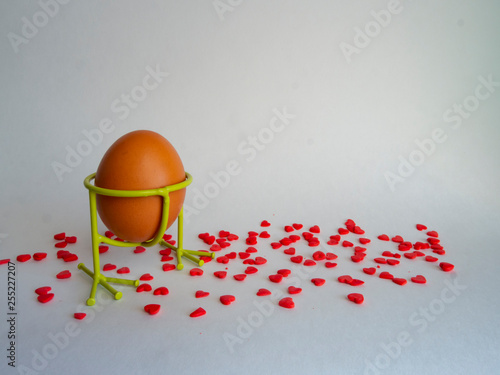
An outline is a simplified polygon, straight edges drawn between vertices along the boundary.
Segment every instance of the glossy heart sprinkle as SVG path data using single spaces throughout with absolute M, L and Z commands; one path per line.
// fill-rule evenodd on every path
M 40 303 L 46 303 L 52 300 L 54 296 L 54 294 L 52 293 L 47 293 L 45 294 L 39 295 L 37 298 Z
M 82 320 L 86 317 L 86 313 L 81 312 L 77 313 L 79 312 L 75 313 L 74 314 L 74 318 L 78 320 Z
M 261 226 L 264 227 L 269 227 L 271 224 L 266 220 L 265 220 L 261 222 Z
M 326 279 L 318 278 L 312 278 L 311 281 L 315 286 L 320 286 L 324 285 L 326 281 L 324 280 Z
M 255 263 L 256 262 L 252 259 L 246 259 L 242 262 L 243 264 L 254 265 Z
M 362 294 L 356 293 L 352 293 L 347 296 L 350 301 L 357 304 L 362 304 L 364 301 L 364 297 Z
M 382 264 L 386 264 L 387 262 L 388 261 L 384 258 L 376 258 L 373 260 L 377 263 Z
M 149 304 L 145 306 L 144 307 L 144 311 L 150 314 L 150 315 L 154 315 L 160 312 L 161 306 L 158 304 Z
M 420 231 L 427 230 L 427 227 L 425 225 L 421 224 L 416 224 L 417 231 L 418 230 Z
M 148 292 L 152 290 L 152 288 L 150 284 L 146 283 L 142 284 L 141 284 L 136 288 L 136 292 L 140 293 L 141 292 Z
M 411 281 L 415 283 L 424 284 L 426 283 L 426 279 L 425 277 L 421 275 L 417 275 L 417 276 L 411 278 Z
M 361 262 L 364 258 L 364 256 L 357 255 L 353 255 L 352 257 L 351 255 L 351 260 L 356 263 L 357 263 Z
M 297 230 L 299 230 L 303 228 L 303 225 L 298 223 L 294 223 L 293 225 L 292 223 L 293 228 Z
M 295 287 L 293 286 L 289 286 L 288 289 L 289 294 L 298 294 L 302 292 L 302 288 Z
M 344 228 L 338 228 L 338 231 L 339 235 L 344 235 L 349 234 L 349 230 L 348 230 Z
M 269 280 L 275 283 L 278 283 L 282 281 L 283 277 L 281 274 L 277 274 L 273 275 L 269 275 Z
M 261 265 L 267 263 L 267 259 L 257 256 L 254 260 L 256 265 Z
M 54 239 L 60 241 L 65 239 L 66 238 L 66 234 L 63 232 L 61 233 L 57 233 L 59 234 L 54 235 Z
M 281 269 L 276 272 L 284 277 L 288 277 L 291 273 L 291 270 L 287 269 Z
M 431 231 L 427 232 L 427 234 L 428 236 L 438 238 L 439 236 L 437 232 L 435 231 Z
M 101 254 L 105 253 L 109 250 L 109 246 L 102 245 L 100 246 L 99 247 L 99 253 Z
M 331 262 L 326 262 L 325 265 L 326 268 L 333 268 L 337 266 L 337 263 Z
M 295 307 L 295 304 L 292 298 L 290 297 L 284 297 L 286 298 L 282 298 L 279 302 L 279 306 L 290 309 Z
M 218 263 L 227 264 L 229 262 L 229 258 L 228 258 L 225 256 L 220 256 L 216 258 L 216 260 Z
M 266 296 L 271 295 L 271 293 L 268 289 L 262 288 L 261 289 L 260 288 L 256 294 L 258 296 Z
M 279 241 L 283 246 L 289 246 L 293 241 L 289 238 L 284 238 Z
M 206 314 L 206 309 L 205 311 L 204 309 L 200 307 L 194 311 L 189 316 L 193 318 L 202 316 Z
M 409 259 L 415 259 L 417 256 L 418 255 L 414 252 L 410 253 L 405 253 L 404 256 Z
M 353 247 L 353 243 L 349 241 L 345 240 L 342 242 L 342 246 L 345 247 Z
M 169 256 L 171 253 L 171 249 L 169 248 L 165 248 L 167 249 L 163 249 L 159 251 L 159 254 L 163 256 Z
M 109 263 L 108 263 L 103 266 L 103 271 L 108 271 L 116 269 L 117 267 L 116 265 Z
M 203 275 L 203 270 L 199 268 L 192 268 L 190 271 L 190 275 L 193 276 L 199 276 Z
M 271 237 L 269 233 L 266 231 L 262 231 L 259 235 L 260 238 L 269 238 Z
M 439 265 L 442 270 L 446 272 L 449 272 L 453 270 L 454 269 L 454 265 L 446 262 L 441 262 Z
M 105 232 L 105 236 L 108 238 L 110 238 L 114 237 L 114 234 L 110 231 L 109 230 Z
M 224 295 L 220 297 L 220 302 L 225 305 L 229 305 L 235 301 L 235 297 L 232 295 Z
M 36 261 L 40 261 L 46 258 L 47 257 L 47 253 L 42 252 L 38 252 L 33 254 L 33 259 Z
M 282 245 L 282 244 L 278 242 L 273 242 L 272 244 L 271 242 L 271 247 L 274 249 L 278 249 L 283 246 Z
M 140 278 L 141 281 L 149 281 L 154 279 L 154 278 L 151 274 L 147 273 L 145 274 L 143 274 Z
M 387 265 L 388 264 L 392 266 L 398 265 L 401 262 L 395 259 L 388 259 L 387 261 Z
M 54 245 L 57 248 L 64 248 L 68 245 L 67 244 L 64 240 L 63 242 L 59 242 Z
M 426 256 L 425 259 L 427 262 L 437 262 L 438 260 L 438 258 L 431 256 Z
M 123 267 L 117 270 L 118 275 L 119 274 L 125 274 L 130 273 L 130 269 L 127 267 Z
M 338 258 L 338 256 L 337 255 L 333 253 L 328 252 L 325 254 L 325 258 L 328 260 L 334 260 Z
M 168 288 L 164 287 L 159 287 L 155 289 L 153 293 L 155 296 L 162 295 L 162 296 L 170 294 Z
M 351 276 L 347 275 L 342 275 L 344 276 L 339 276 L 338 279 L 339 282 L 342 283 L 350 284 L 352 281 L 353 280 Z
M 77 241 L 77 237 L 75 236 L 70 236 L 65 238 L 65 242 L 70 243 L 76 243 Z
M 290 255 L 294 255 L 296 250 L 294 249 L 296 248 L 290 247 L 292 248 L 285 249 L 284 252 L 285 254 Z
M 258 250 L 256 248 L 252 247 L 248 247 L 245 252 L 250 253 L 256 253 Z
M 403 278 L 393 278 L 392 281 L 397 284 L 402 286 L 403 284 L 404 286 L 407 282 L 407 280 Z
M 380 240 L 385 241 L 389 241 L 389 237 L 385 234 L 381 234 L 383 235 L 379 235 L 378 238 Z
M 380 273 L 379 277 L 383 279 L 387 279 L 391 280 L 395 277 L 393 275 L 388 272 L 385 271 Z
M 66 262 L 71 262 L 76 261 L 78 260 L 78 256 L 75 254 L 70 253 L 63 256 L 63 260 Z
M 46 294 L 51 291 L 52 288 L 49 286 L 43 286 L 45 287 L 40 287 L 35 290 L 35 293 L 39 295 L 43 295 Z
M 253 274 L 258 272 L 258 269 L 256 267 L 250 266 L 246 268 L 244 272 L 247 274 Z
M 312 256 L 315 261 L 321 261 L 325 259 L 326 257 L 325 253 L 321 251 L 315 251 Z
M 31 255 L 29 254 L 20 254 L 22 255 L 18 255 L 16 259 L 17 259 L 18 262 L 25 262 L 31 259 Z
M 348 283 L 349 285 L 354 286 L 359 286 L 364 284 L 364 281 L 357 279 L 352 279 L 352 281 Z
M 306 266 L 315 266 L 316 264 L 316 262 L 310 259 L 308 259 L 304 261 L 303 265 Z
M 172 264 L 167 263 L 163 264 L 162 268 L 164 272 L 167 272 L 175 269 L 177 267 L 173 264 Z
M 319 232 L 320 234 L 320 229 L 318 225 L 315 225 L 309 229 L 310 232 L 318 234 Z
M 199 291 L 196 291 L 195 296 L 197 298 L 203 298 L 209 296 L 209 294 L 211 293 L 207 292 L 201 290 L 197 290 Z
M 248 276 L 245 274 L 237 274 L 233 276 L 234 279 L 238 281 L 242 281 L 246 279 L 245 278 Z
M 293 226 L 285 226 L 284 228 L 285 232 L 289 233 L 294 231 L 295 229 L 294 230 Z
M 225 271 L 215 271 L 214 274 L 214 276 L 218 278 L 223 279 L 227 276 L 227 272 Z
M 241 260 L 242 258 L 243 260 L 248 258 L 250 257 L 250 253 L 244 252 L 239 252 L 238 254 Z
M 146 251 L 146 248 L 142 246 L 137 246 L 134 250 L 133 252 L 137 254 L 138 253 L 142 253 Z
M 369 275 L 374 275 L 376 272 L 376 268 L 372 267 L 370 268 L 363 268 L 363 272 Z
M 62 271 L 56 275 L 56 278 L 61 279 L 66 279 L 71 277 L 71 272 L 69 270 L 65 270 L 63 271 Z
M 354 228 L 354 232 L 355 234 L 359 234 L 360 235 L 365 234 L 365 231 L 358 226 L 355 226 Z
M 367 238 L 360 238 L 359 241 L 361 244 L 367 244 L 371 242 L 371 240 Z
M 295 263 L 302 263 L 303 259 L 303 256 L 299 255 L 297 256 L 291 257 L 290 260 Z

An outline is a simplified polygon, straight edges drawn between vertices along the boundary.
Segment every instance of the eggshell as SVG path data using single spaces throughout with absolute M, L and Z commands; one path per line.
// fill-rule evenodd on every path
M 104 188 L 122 190 L 139 190 L 159 188 L 185 181 L 185 172 L 181 159 L 173 146 L 161 135 L 152 131 L 144 130 L 138 130 L 126 134 L 117 140 L 105 153 L 96 172 L 95 185 Z M 143 242 L 151 239 L 156 235 L 160 225 L 162 214 L 163 198 L 159 196 L 128 198 L 97 195 L 97 209 L 102 222 L 116 235 L 125 240 L 136 242 Z M 176 219 L 183 205 L 185 194 L 185 189 L 170 193 L 170 202 L 168 223 L 167 228 L 171 226 Z

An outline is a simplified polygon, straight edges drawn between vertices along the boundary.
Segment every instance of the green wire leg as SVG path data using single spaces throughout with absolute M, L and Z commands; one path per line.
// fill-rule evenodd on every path
M 170 244 L 161 239 L 160 244 L 169 248 L 175 251 L 177 255 L 177 263 L 178 261 L 177 268 L 178 270 L 182 270 L 184 266 L 182 262 L 182 256 L 190 260 L 199 266 L 202 266 L 204 263 L 204 261 L 195 257 L 195 256 L 207 256 L 212 258 L 216 257 L 214 252 L 207 252 L 188 250 L 182 248 L 176 247 Z
M 133 280 L 117 278 L 106 277 L 99 273 L 94 273 L 89 269 L 82 263 L 78 264 L 78 268 L 82 270 L 93 279 L 93 284 L 91 289 L 90 296 L 87 301 L 87 305 L 91 306 L 95 304 L 95 298 L 97 287 L 100 284 L 112 294 L 116 300 L 121 299 L 122 293 L 113 288 L 109 283 L 109 282 L 126 285 L 129 285 L 137 287 L 139 284 L 139 280 Z

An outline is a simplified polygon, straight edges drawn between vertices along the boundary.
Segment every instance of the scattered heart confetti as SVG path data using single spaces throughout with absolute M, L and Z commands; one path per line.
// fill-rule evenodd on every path
M 55 237 L 52 237 L 56 240 L 60 241 L 65 239 L 66 238 L 66 234 L 63 232 L 61 233 L 59 233 L 53 236 Z
M 145 306 L 144 307 L 144 311 L 150 314 L 150 315 L 154 315 L 160 312 L 161 306 L 158 304 L 149 304 Z
M 294 242 L 289 238 L 284 238 L 279 241 L 283 246 L 288 246 L 292 243 Z
M 163 271 L 167 272 L 168 271 L 174 270 L 177 267 L 173 264 L 165 263 L 162 267 Z
M 255 253 L 259 251 L 255 248 L 253 247 L 248 247 L 246 250 L 247 253 Z
M 352 293 L 347 296 L 350 301 L 357 304 L 362 304 L 364 301 L 364 297 L 362 294 L 356 293 Z
M 117 267 L 116 265 L 109 263 L 108 263 L 103 266 L 103 271 L 110 271 L 116 269 Z
M 400 264 L 400 261 L 399 261 L 395 259 L 388 259 L 387 262 L 388 265 L 394 266 Z
M 324 252 L 320 251 L 315 251 L 312 256 L 315 261 L 321 261 L 327 258 Z
M 261 222 L 261 226 L 264 227 L 269 227 L 271 224 L 266 220 L 265 220 Z
M 386 264 L 387 262 L 388 261 L 384 258 L 376 258 L 373 260 L 377 263 L 382 264 Z
M 209 292 L 201 291 L 203 290 L 198 290 L 197 292 L 196 290 L 195 297 L 198 298 L 203 298 L 209 296 L 210 294 Z
M 353 247 L 353 243 L 349 241 L 345 240 L 342 242 L 342 246 L 345 247 Z
M 233 275 L 233 278 L 238 281 L 243 281 L 248 276 L 245 274 L 235 274 L 237 275 Z
M 426 233 L 428 234 L 427 235 L 431 237 L 435 237 L 435 238 L 439 237 L 438 233 L 435 231 L 430 231 Z
M 351 260 L 356 263 L 357 263 L 361 262 L 364 258 L 364 256 L 357 255 L 353 255 L 352 257 L 351 255 Z
M 47 257 L 47 253 L 42 252 L 38 252 L 33 254 L 33 259 L 36 261 L 40 261 L 46 258 Z
M 155 296 L 162 295 L 162 296 L 170 294 L 168 288 L 164 287 L 159 287 L 155 289 L 153 293 Z
M 281 269 L 277 271 L 277 274 L 279 274 L 283 276 L 283 277 L 287 277 L 291 274 L 291 270 L 287 269 Z
M 136 289 L 136 292 L 140 293 L 141 292 L 148 292 L 152 290 L 152 289 L 151 285 L 147 283 L 142 283 L 144 284 L 140 284 Z
M 321 278 L 312 278 L 311 281 L 315 286 L 321 286 L 325 284 L 326 280 Z
M 52 293 L 47 293 L 45 294 L 39 295 L 37 298 L 40 303 L 46 303 L 52 300 L 54 296 L 54 294 Z
M 77 242 L 77 237 L 75 236 L 70 236 L 65 238 L 65 242 L 70 243 L 72 244 Z
M 385 234 L 381 234 L 383 235 L 379 235 L 378 238 L 380 240 L 385 241 L 389 241 L 389 237 Z
M 397 284 L 402 286 L 403 284 L 404 286 L 407 282 L 407 280 L 403 278 L 393 278 L 392 281 Z
M 285 249 L 284 252 L 285 254 L 290 255 L 294 255 L 296 251 L 295 248 L 291 247 L 292 248 Z
M 256 267 L 250 266 L 246 268 L 244 272 L 247 274 L 253 274 L 258 272 L 258 269 Z
M 288 233 L 293 232 L 295 229 L 294 230 L 293 226 L 288 226 L 288 225 L 284 227 L 284 230 Z
M 267 263 L 267 259 L 257 256 L 254 260 L 256 265 L 261 265 Z
M 31 255 L 29 254 L 20 254 L 22 255 L 18 255 L 16 259 L 17 259 L 18 262 L 25 262 L 31 259 Z
M 227 276 L 227 272 L 225 271 L 215 271 L 214 274 L 214 276 L 218 278 L 223 279 Z
M 269 238 L 271 237 L 269 233 L 266 231 L 262 231 L 259 235 L 260 238 Z
M 426 226 L 422 224 L 416 224 L 417 231 L 418 230 L 420 231 L 427 230 L 427 226 Z
M 147 273 L 140 276 L 140 280 L 143 281 L 150 281 L 154 279 L 154 278 L 151 274 Z
M 206 309 L 205 311 L 204 309 L 200 307 L 194 311 L 189 316 L 193 318 L 202 316 L 206 314 Z
M 326 268 L 333 268 L 337 266 L 337 263 L 331 262 L 326 262 L 325 265 Z
M 364 284 L 364 281 L 357 279 L 352 279 L 352 281 L 348 283 L 349 285 L 354 286 L 359 286 Z
M 70 253 L 63 256 L 63 260 L 66 262 L 71 262 L 76 261 L 78 260 L 78 256 L 75 254 Z
M 325 258 L 328 260 L 334 260 L 338 258 L 338 256 L 337 255 L 333 253 L 328 252 L 325 254 Z
M 227 264 L 229 262 L 229 258 L 226 257 L 228 256 L 220 256 L 216 258 L 216 261 L 219 263 L 223 264 Z
M 316 264 L 316 262 L 310 259 L 308 259 L 304 261 L 303 265 L 306 266 L 315 266 Z
M 246 259 L 242 262 L 243 264 L 254 265 L 255 263 L 256 262 L 252 259 Z
M 345 235 L 350 233 L 349 230 L 348 230 L 344 228 L 338 228 L 338 231 L 339 235 Z
M 35 290 L 35 293 L 39 295 L 43 295 L 46 294 L 51 291 L 52 288 L 49 286 L 43 286 L 45 287 L 40 287 Z
M 286 298 L 282 298 L 279 302 L 279 306 L 290 309 L 295 307 L 295 304 L 292 298 L 290 297 L 284 297 Z
M 125 274 L 130 273 L 130 269 L 127 267 L 123 267 L 119 269 L 116 272 L 119 274 Z
M 371 240 L 367 238 L 360 238 L 359 241 L 361 244 L 367 244 L 371 242 Z
M 391 240 L 392 240 L 392 242 L 400 243 L 404 242 L 404 239 L 399 235 L 394 236 Z
M 225 305 L 229 305 L 235 301 L 235 297 L 232 295 L 224 295 L 220 297 L 220 302 Z
M 369 275 L 374 275 L 376 272 L 376 268 L 372 267 L 368 268 L 363 268 L 363 272 Z
M 282 244 L 278 242 L 273 242 L 272 244 L 271 242 L 271 247 L 274 249 L 278 249 L 282 247 Z
M 86 313 L 80 312 L 76 312 L 78 313 L 74 313 L 74 318 L 78 320 L 82 320 L 86 317 Z
M 6 259 L 1 259 L 0 261 L 0 265 L 9 263 L 10 261 L 10 259 L 8 258 Z
M 110 238 L 114 237 L 114 234 L 110 231 L 109 230 L 105 232 L 105 236 L 108 238 Z
M 297 230 L 299 230 L 303 228 L 303 225 L 298 223 L 294 223 L 293 225 L 292 223 L 293 228 Z
M 243 260 L 249 258 L 251 254 L 246 252 L 239 252 L 238 254 L 240 258 L 241 259 Z
M 454 265 L 446 262 L 441 262 L 439 265 L 442 270 L 446 272 L 449 272 L 453 270 L 454 269 Z
M 159 254 L 163 256 L 168 256 L 170 255 L 172 250 L 169 248 L 165 248 L 167 249 L 163 249 L 159 251 Z
M 71 272 L 68 270 L 64 270 L 57 274 L 56 277 L 58 279 L 66 279 L 71 277 Z
M 99 247 L 99 253 L 101 254 L 105 253 L 109 250 L 109 246 L 101 245 Z
M 203 270 L 199 268 L 192 268 L 190 271 L 190 275 L 193 276 L 199 276 L 203 275 Z
M 277 274 L 273 275 L 269 275 L 269 280 L 275 283 L 280 283 L 282 281 L 283 277 L 281 274 Z
M 312 226 L 309 230 L 310 232 L 318 234 L 319 232 L 320 234 L 320 229 L 318 225 L 316 225 Z
M 338 279 L 339 282 L 342 283 L 350 284 L 352 281 L 353 280 L 351 276 L 347 275 L 342 275 L 344 276 L 339 276 Z
M 438 258 L 431 256 L 426 256 L 425 259 L 427 262 L 437 262 L 438 260 Z
M 271 295 L 271 293 L 268 289 L 262 288 L 261 289 L 260 288 L 256 294 L 258 296 L 266 296 Z
M 365 234 L 365 231 L 358 226 L 356 226 L 355 225 L 353 233 L 354 232 L 355 234 L 359 234 L 360 235 Z
M 67 242 L 63 241 L 64 242 L 59 242 L 54 245 L 57 248 L 65 248 L 67 246 Z
M 404 256 L 409 259 L 415 259 L 417 256 L 418 255 L 414 252 L 410 253 L 405 253 Z
M 303 256 L 299 255 L 297 256 L 291 257 L 290 260 L 295 263 L 302 263 L 303 259 Z
M 298 294 L 302 292 L 302 288 L 295 287 L 293 286 L 289 286 L 288 289 L 289 294 Z
M 134 250 L 133 252 L 136 253 L 142 253 L 146 251 L 146 248 L 142 246 L 137 246 Z
M 423 275 L 418 275 L 416 276 L 411 278 L 411 281 L 415 283 L 424 284 L 425 284 L 427 280 L 426 279 Z M 424 230 L 427 228 L 423 229 Z
M 394 277 L 391 273 L 384 271 L 380 273 L 379 277 L 383 279 L 387 279 L 392 280 Z

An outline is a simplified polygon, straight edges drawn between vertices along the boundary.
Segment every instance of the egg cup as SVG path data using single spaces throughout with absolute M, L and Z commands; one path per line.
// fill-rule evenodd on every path
M 113 288 L 109 283 L 114 283 L 138 287 L 140 280 L 134 280 L 108 277 L 101 274 L 100 268 L 99 245 L 102 243 L 120 247 L 135 247 L 139 246 L 150 247 L 159 244 L 167 247 L 175 251 L 177 255 L 177 270 L 183 269 L 182 256 L 188 259 L 200 266 L 204 265 L 204 261 L 196 257 L 207 256 L 214 258 L 215 253 L 187 250 L 183 248 L 183 209 L 182 207 L 177 218 L 178 232 L 178 245 L 176 246 L 167 243 L 163 238 L 168 223 L 170 198 L 169 193 L 186 188 L 192 181 L 192 177 L 187 171 L 185 180 L 179 183 L 156 189 L 142 190 L 119 190 L 100 188 L 90 182 L 95 178 L 96 172 L 85 178 L 84 185 L 89 191 L 90 213 L 92 241 L 93 263 L 94 271 L 90 270 L 82 263 L 78 264 L 78 268 L 82 270 L 93 279 L 90 295 L 86 302 L 89 306 L 95 305 L 95 297 L 97 286 L 100 284 L 112 294 L 117 301 L 122 297 L 122 293 Z M 163 197 L 163 206 L 162 217 L 159 229 L 155 237 L 150 240 L 143 242 L 134 242 L 113 240 L 98 233 L 96 199 L 97 194 L 106 196 L 134 198 L 139 197 L 159 196 Z

